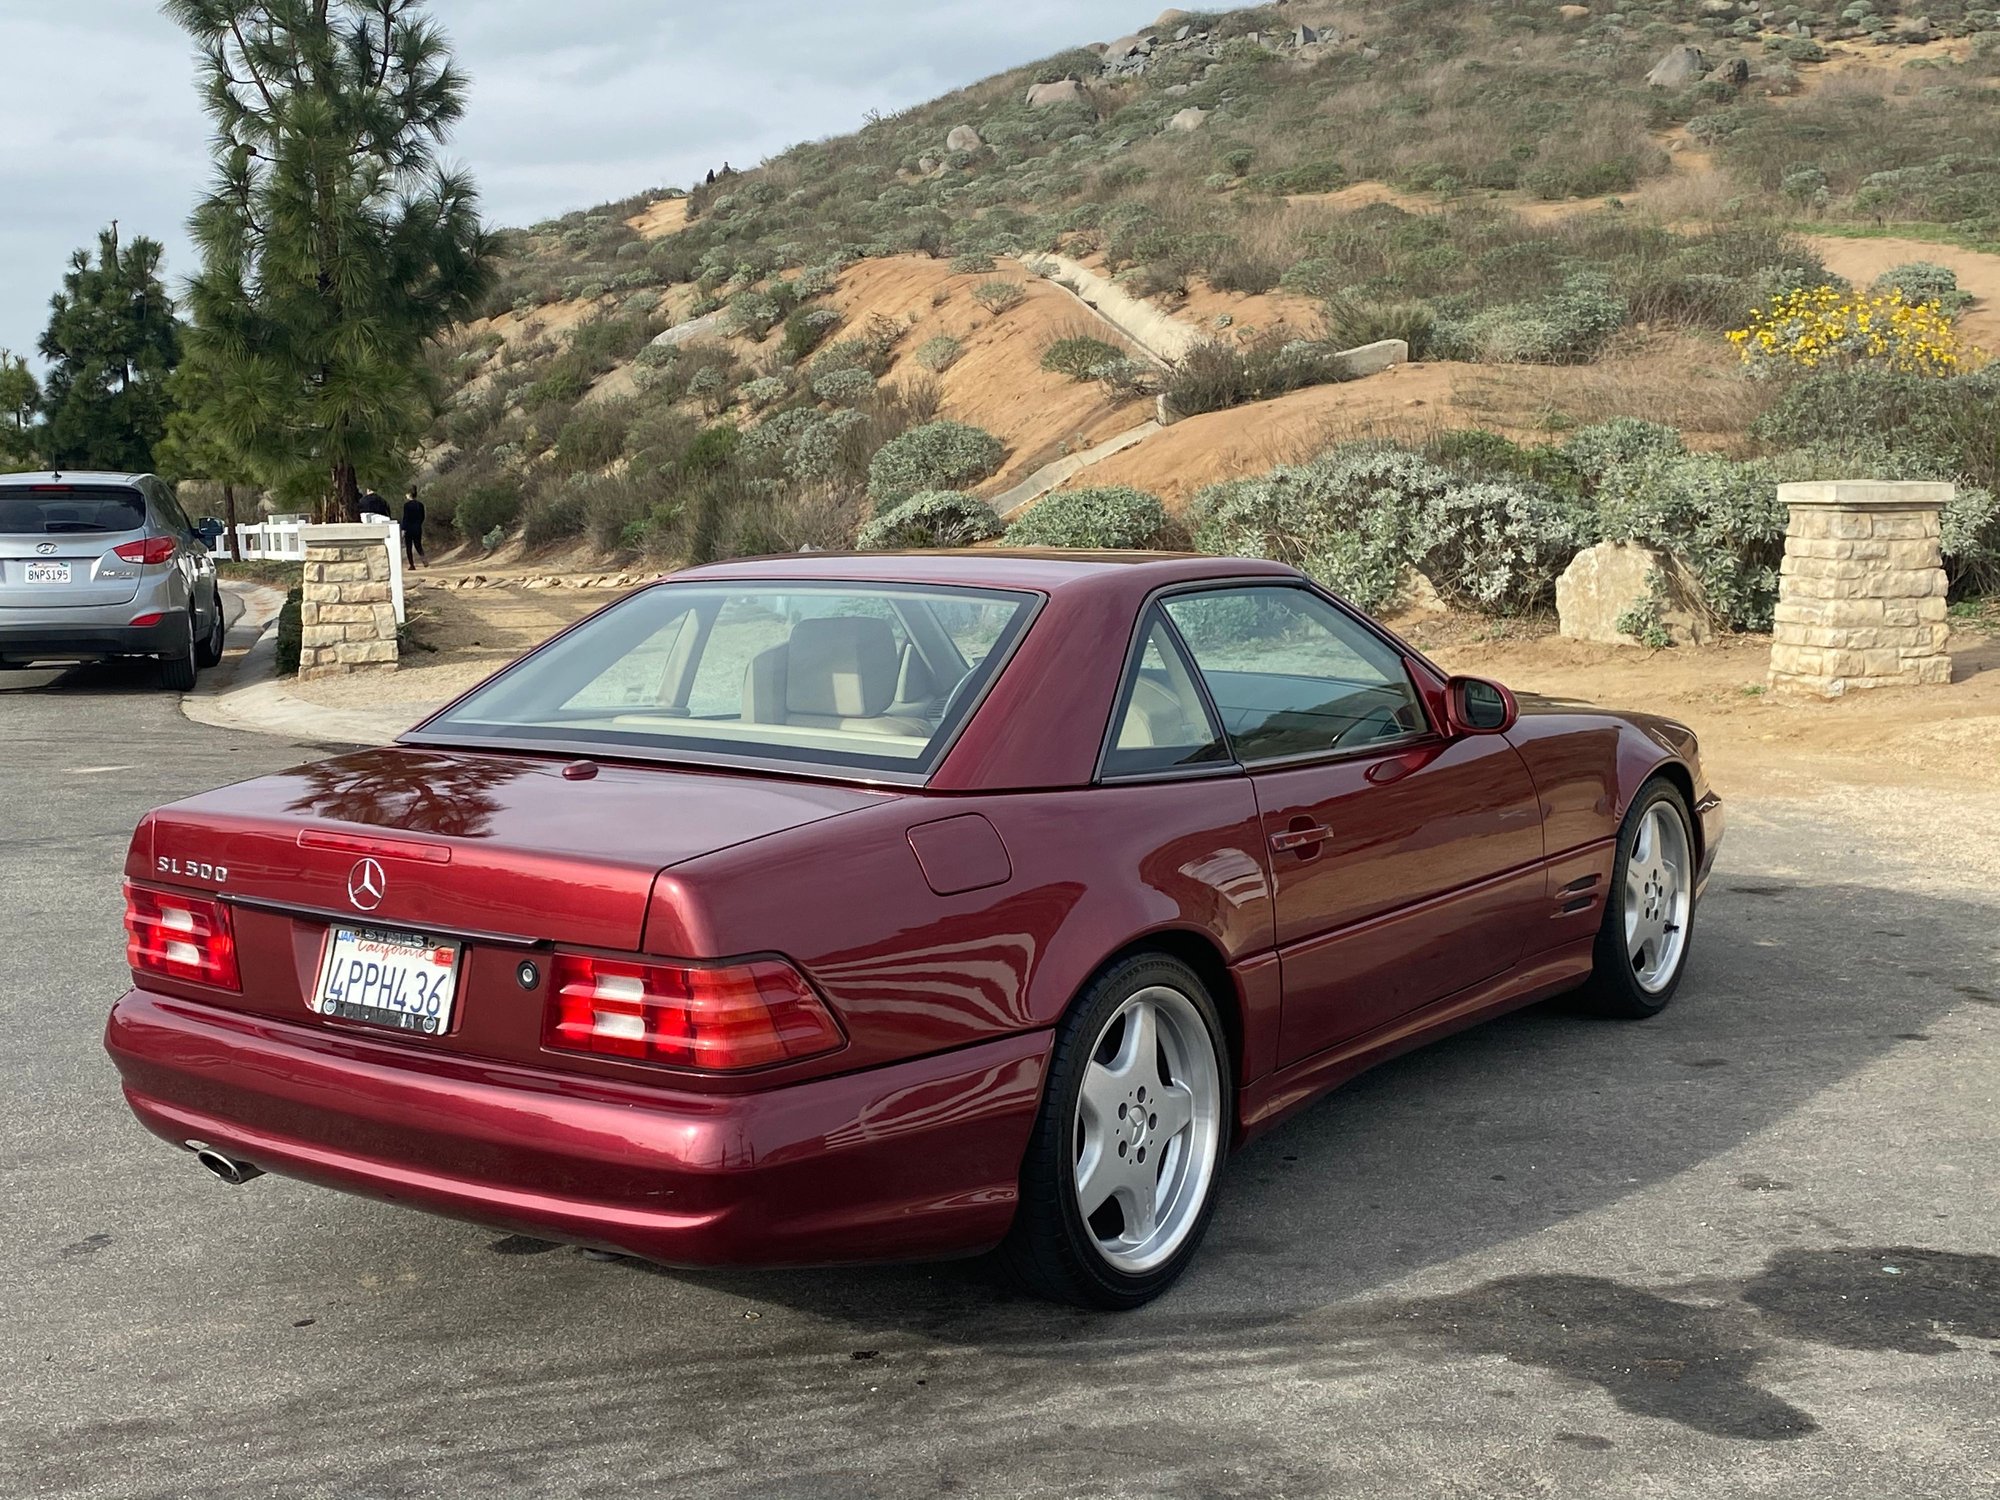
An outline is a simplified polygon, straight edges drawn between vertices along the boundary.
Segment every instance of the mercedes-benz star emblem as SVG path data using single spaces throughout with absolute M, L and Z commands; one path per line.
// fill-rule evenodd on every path
M 37 554 L 46 556 L 55 554 L 58 549 L 58 544 L 51 542 L 44 542 L 37 545 L 36 550 Z
M 358 862 L 351 870 L 347 885 L 347 891 L 350 901 L 357 910 L 373 911 L 380 905 L 386 893 L 386 875 L 381 865 L 371 857 Z

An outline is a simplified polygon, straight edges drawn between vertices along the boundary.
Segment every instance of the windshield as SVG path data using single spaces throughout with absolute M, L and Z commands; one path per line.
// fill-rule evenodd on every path
M 138 491 L 124 488 L 83 488 L 54 486 L 29 489 L 0 488 L 0 534 L 25 535 L 103 534 L 142 530 L 146 522 L 145 499 Z
M 1033 613 L 1031 595 L 980 589 L 883 584 L 760 582 L 752 584 L 669 584 L 645 590 L 597 615 L 420 727 L 417 738 L 448 741 L 476 739 L 688 760 L 787 762 L 922 775 L 932 768 Z

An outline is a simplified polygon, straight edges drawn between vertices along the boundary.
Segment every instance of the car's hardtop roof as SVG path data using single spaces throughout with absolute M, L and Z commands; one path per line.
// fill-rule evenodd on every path
M 135 488 L 139 481 L 150 476 L 141 474 L 104 471 L 66 471 L 0 474 L 0 487 L 9 488 L 56 485 L 81 487 L 104 486 Z
M 693 568 L 662 578 L 661 583 L 793 581 L 920 584 L 1026 590 L 1052 594 L 1111 585 L 1144 593 L 1168 584 L 1258 576 L 1299 577 L 1296 571 L 1282 564 L 1257 559 L 1225 558 L 1162 552 L 1006 549 L 966 549 L 910 552 L 812 552 L 736 560 Z

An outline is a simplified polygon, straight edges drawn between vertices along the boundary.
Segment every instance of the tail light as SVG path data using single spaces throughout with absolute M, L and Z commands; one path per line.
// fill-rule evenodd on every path
M 127 562 L 149 565 L 161 564 L 171 560 L 177 543 L 170 537 L 153 537 L 121 544 L 112 549 L 114 555 Z
M 205 897 L 154 890 L 126 883 L 127 960 L 136 977 L 157 976 L 235 991 L 241 989 L 236 950 L 228 909 L 219 902 Z
M 824 1053 L 842 1046 L 844 1038 L 835 1020 L 801 974 L 784 962 L 768 959 L 717 967 L 676 966 L 557 953 L 552 966 L 552 994 L 544 1038 L 550 1048 L 721 1072 L 747 1069 Z

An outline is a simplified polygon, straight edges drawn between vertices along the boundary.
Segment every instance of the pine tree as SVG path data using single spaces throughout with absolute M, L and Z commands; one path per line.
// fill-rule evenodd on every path
M 445 38 L 414 0 L 168 0 L 164 10 L 198 41 L 207 109 L 216 124 L 214 185 L 190 221 L 204 261 L 192 284 L 193 344 L 216 372 L 223 437 L 283 493 L 329 495 L 337 518 L 356 518 L 362 472 L 386 478 L 400 470 L 425 421 L 422 356 L 425 343 L 471 310 L 492 283 L 493 239 L 480 223 L 472 181 L 441 164 L 438 151 L 464 110 L 465 82 L 450 60 Z
M 0 471 L 18 471 L 38 467 L 36 435 L 31 425 L 41 400 L 40 385 L 24 359 L 5 349 L 0 349 Z
M 45 419 L 37 439 L 44 461 L 55 468 L 145 472 L 153 466 L 153 447 L 163 433 L 170 405 L 165 382 L 180 358 L 181 340 L 173 303 L 159 277 L 164 247 L 143 236 L 121 246 L 116 222 L 100 235 L 95 261 L 88 250 L 76 251 L 60 292 L 51 299 L 51 319 L 38 347 L 50 364 L 40 403 Z
M 257 484 L 256 468 L 251 459 L 229 440 L 229 427 L 225 417 L 222 380 L 211 362 L 198 347 L 176 370 L 169 385 L 174 408 L 155 456 L 160 476 L 175 484 L 190 481 L 219 485 L 222 492 L 227 539 L 234 549 L 238 522 L 237 489 Z

